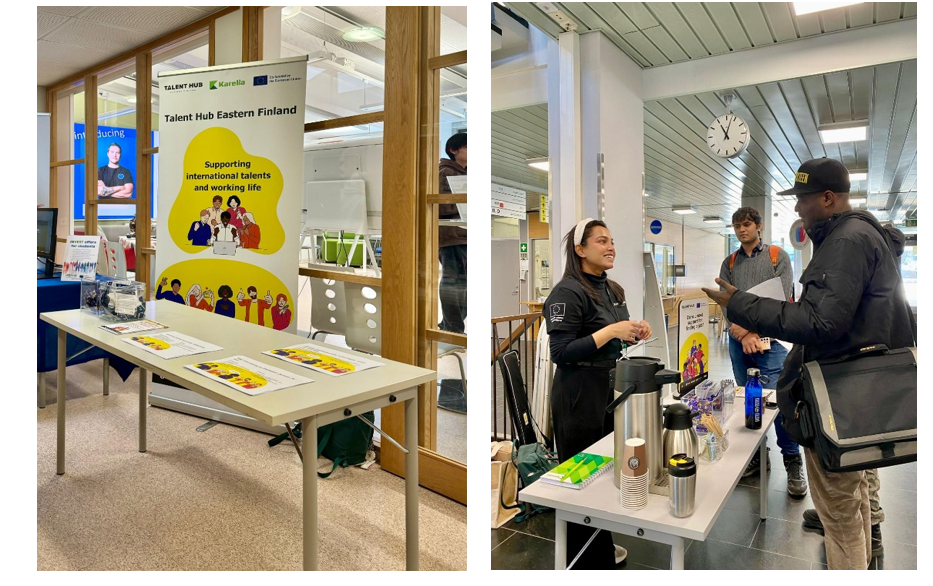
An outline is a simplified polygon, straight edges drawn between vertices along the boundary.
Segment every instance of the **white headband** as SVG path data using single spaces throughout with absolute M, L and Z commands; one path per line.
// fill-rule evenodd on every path
M 580 221 L 576 226 L 574 230 L 574 245 L 579 245 L 582 243 L 583 235 L 585 231 L 586 225 L 595 220 L 592 218 L 587 218 Z

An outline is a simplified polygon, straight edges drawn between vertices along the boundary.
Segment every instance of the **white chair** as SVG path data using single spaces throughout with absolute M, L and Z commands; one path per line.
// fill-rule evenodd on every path
M 315 330 L 310 339 L 315 339 L 319 333 L 346 336 L 347 322 L 347 308 L 345 290 L 345 284 L 338 281 L 310 278 L 312 297 L 311 327 Z
M 382 336 L 381 289 L 348 282 L 343 285 L 347 303 L 347 314 L 346 343 L 352 349 L 376 355 L 381 355 Z

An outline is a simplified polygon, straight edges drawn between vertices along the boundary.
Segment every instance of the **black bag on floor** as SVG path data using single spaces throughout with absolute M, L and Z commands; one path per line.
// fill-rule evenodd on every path
M 830 472 L 847 472 L 877 468 L 917 461 L 917 368 L 915 348 L 891 349 L 879 344 L 863 348 L 855 353 L 843 357 L 805 363 L 801 370 L 801 377 L 794 391 L 798 394 L 795 413 L 804 440 L 803 444 L 814 448 L 824 469 Z
M 338 466 L 345 468 L 363 463 L 372 444 L 374 433 L 373 429 L 357 417 L 351 417 L 318 428 L 318 456 L 323 456 L 333 461 L 333 467 L 328 473 L 317 472 L 319 477 L 328 478 Z M 371 411 L 360 416 L 374 424 L 374 412 Z

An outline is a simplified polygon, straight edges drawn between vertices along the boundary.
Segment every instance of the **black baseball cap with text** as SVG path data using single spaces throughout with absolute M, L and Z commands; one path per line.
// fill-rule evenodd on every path
M 794 195 L 828 191 L 832 191 L 836 193 L 848 193 L 850 189 L 849 171 L 843 163 L 834 159 L 824 157 L 817 159 L 812 159 L 801 164 L 795 177 L 795 183 L 792 188 L 778 193 L 778 195 Z

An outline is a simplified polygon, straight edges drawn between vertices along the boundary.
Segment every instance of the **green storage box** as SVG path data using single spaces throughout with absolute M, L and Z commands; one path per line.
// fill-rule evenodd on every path
M 325 234 L 324 243 L 322 247 L 322 257 L 325 262 L 330 262 L 340 264 L 346 264 L 348 256 L 353 248 L 354 234 L 344 233 L 342 243 L 338 233 L 327 232 Z M 354 251 L 349 263 L 351 266 L 360 267 L 363 265 L 363 250 L 365 246 L 364 238 L 360 238 Z

